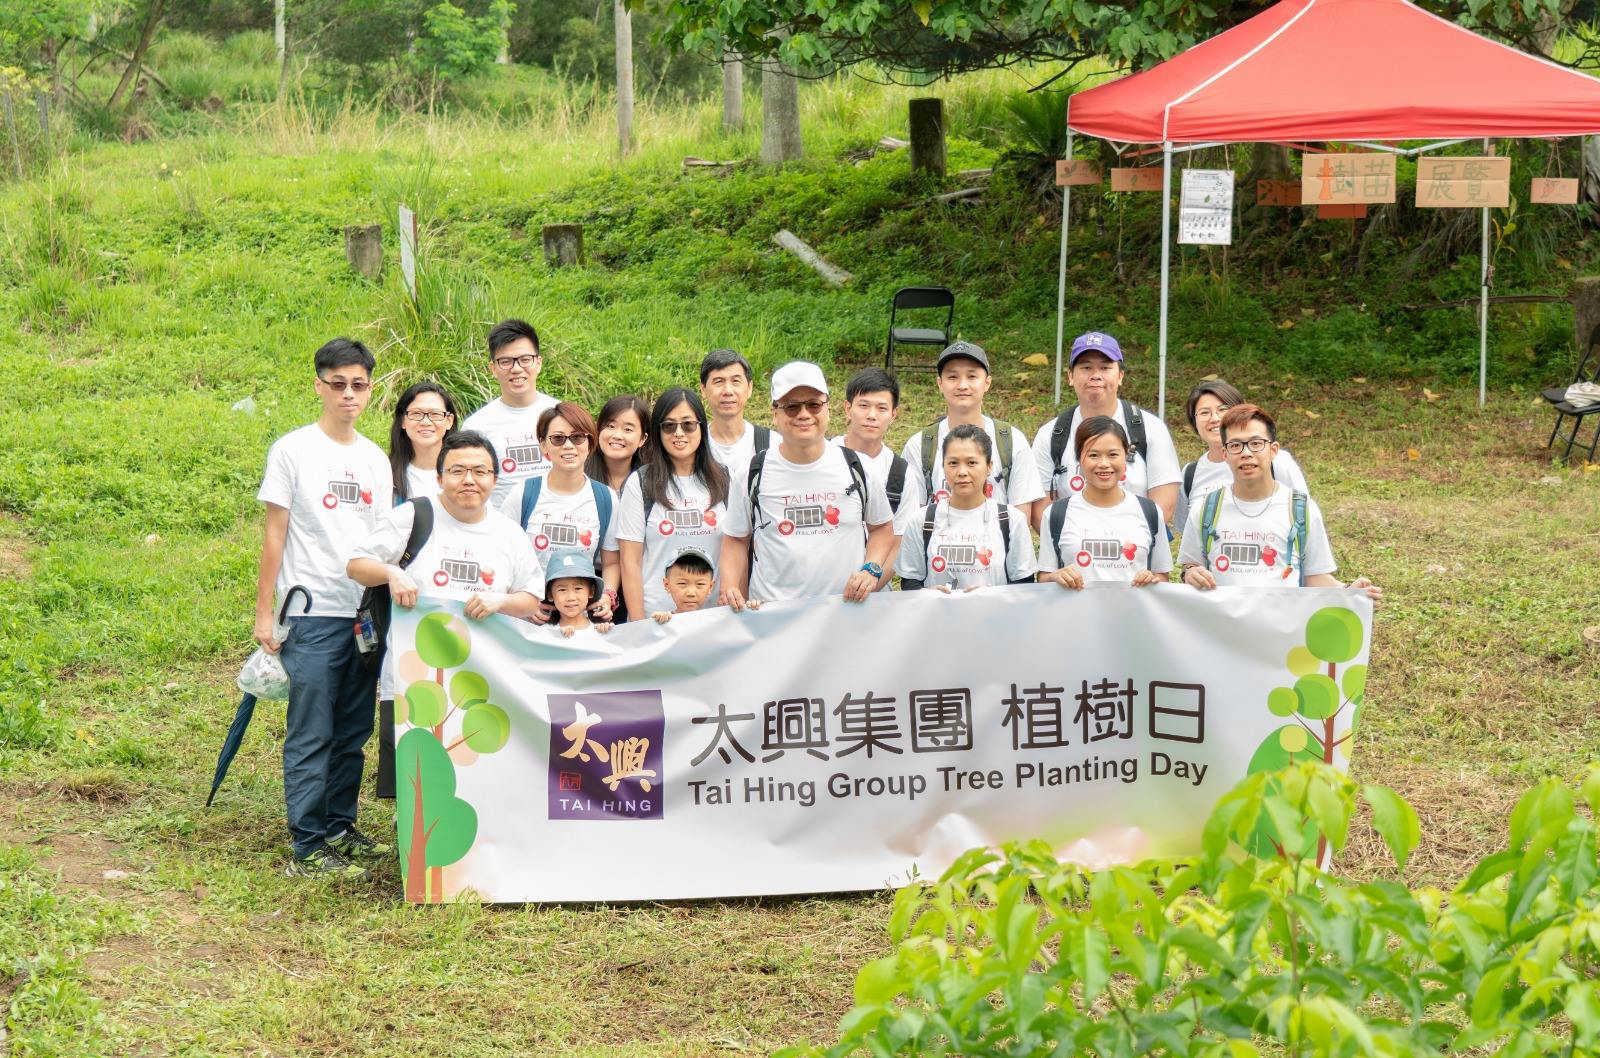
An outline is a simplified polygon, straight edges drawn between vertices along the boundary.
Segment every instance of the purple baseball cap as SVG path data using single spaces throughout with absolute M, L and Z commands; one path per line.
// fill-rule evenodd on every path
M 1088 352 L 1098 352 L 1113 361 L 1120 362 L 1124 359 L 1118 341 L 1109 335 L 1101 332 L 1088 332 L 1077 337 L 1072 344 L 1069 366 L 1082 354 Z

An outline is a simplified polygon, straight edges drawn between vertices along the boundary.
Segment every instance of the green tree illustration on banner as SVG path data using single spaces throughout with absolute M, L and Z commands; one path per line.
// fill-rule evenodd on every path
M 1290 649 L 1285 665 L 1295 680 L 1292 686 L 1275 687 L 1267 696 L 1267 706 L 1274 715 L 1293 720 L 1277 728 L 1258 747 L 1247 766 L 1247 774 L 1275 771 L 1303 760 L 1334 764 L 1336 750 L 1354 736 L 1363 707 L 1367 665 L 1347 664 L 1359 655 L 1366 639 L 1360 615 L 1345 607 L 1326 607 L 1315 612 L 1306 623 L 1304 644 Z M 1283 855 L 1279 828 L 1294 825 L 1304 827 L 1308 835 L 1317 832 L 1309 820 L 1292 821 L 1264 816 L 1257 828 L 1251 852 Z M 1324 838 L 1317 843 L 1319 862 L 1327 849 Z M 1309 847 L 1309 838 L 1301 847 Z
M 468 766 L 480 755 L 497 752 L 509 742 L 510 724 L 506 710 L 489 702 L 489 681 L 479 672 L 460 668 L 470 656 L 471 638 L 466 622 L 455 614 L 440 612 L 428 614 L 418 623 L 415 639 L 416 651 L 435 677 L 411 682 L 396 705 L 396 725 L 412 725 L 396 744 L 398 843 L 407 899 L 416 902 L 442 901 L 442 868 L 462 859 L 476 838 L 477 814 L 469 803 L 455 796 L 457 765 Z M 446 727 L 459 715 L 455 735 L 446 742 Z M 463 760 L 452 756 L 464 747 L 468 753 Z M 455 670 L 446 683 L 446 671 Z

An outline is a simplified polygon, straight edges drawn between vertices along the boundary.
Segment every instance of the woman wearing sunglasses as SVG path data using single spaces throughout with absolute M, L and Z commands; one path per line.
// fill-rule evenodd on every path
M 713 567 L 721 548 L 729 485 L 727 470 L 714 458 L 707 440 L 707 423 L 703 404 L 695 391 L 677 386 L 663 393 L 652 409 L 645 462 L 623 485 L 617 536 L 620 544 L 623 593 L 627 613 L 634 619 L 675 609 L 665 586 L 666 570 L 686 547 L 712 557 Z M 715 599 L 717 588 L 714 582 L 711 597 Z

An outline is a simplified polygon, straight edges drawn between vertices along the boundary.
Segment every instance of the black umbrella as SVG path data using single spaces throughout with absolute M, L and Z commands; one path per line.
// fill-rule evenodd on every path
M 245 692 L 238 704 L 235 715 L 220 751 L 206 805 L 210 807 L 242 742 L 246 730 L 250 724 L 257 701 L 257 696 Z M 308 613 L 312 604 L 311 594 L 304 586 L 296 584 L 288 590 L 280 607 L 278 625 L 286 623 L 289 604 L 297 592 L 306 598 L 302 613 Z

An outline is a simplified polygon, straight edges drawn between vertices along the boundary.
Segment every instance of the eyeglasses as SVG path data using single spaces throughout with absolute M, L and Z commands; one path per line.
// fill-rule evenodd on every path
M 585 434 L 559 434 L 551 433 L 546 435 L 545 442 L 546 447 L 559 449 L 570 445 L 575 448 L 585 447 L 589 442 L 589 437 Z
M 404 417 L 408 421 L 414 423 L 443 423 L 453 418 L 452 413 L 445 411 L 431 411 L 417 410 L 406 412 Z
M 690 435 L 697 433 L 701 428 L 701 423 L 696 420 L 686 420 L 682 421 L 662 421 L 661 430 L 663 434 L 668 435 L 679 433 Z
M 807 400 L 782 403 L 774 403 L 774 408 L 791 416 L 799 414 L 802 409 L 813 415 L 817 415 L 827 407 L 827 402 L 823 400 Z
M 498 357 L 493 359 L 493 364 L 503 370 L 509 371 L 514 367 L 520 367 L 524 369 L 530 369 L 535 362 L 540 358 L 540 354 L 525 354 L 517 357 Z
M 1203 409 L 1197 409 L 1194 414 L 1195 420 L 1209 420 L 1222 418 L 1229 409 L 1227 406 Z
M 1222 446 L 1228 454 L 1239 455 L 1247 449 L 1252 453 L 1260 453 L 1271 443 L 1269 439 L 1260 437 L 1255 437 L 1245 440 L 1228 440 Z
M 336 391 L 342 393 L 347 390 L 357 394 L 364 393 L 372 387 L 370 381 L 360 379 L 348 380 L 336 379 L 332 380 L 319 377 L 318 381 Z
M 493 469 L 485 467 L 452 466 L 441 473 L 443 477 L 454 482 L 461 482 L 469 476 L 476 480 L 485 481 L 494 479 L 496 475 Z

